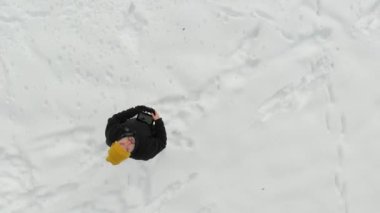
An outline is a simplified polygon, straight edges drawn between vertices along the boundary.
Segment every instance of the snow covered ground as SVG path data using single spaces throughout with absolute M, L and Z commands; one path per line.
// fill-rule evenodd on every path
M 115 213 L 119 212 L 204 213 L 276 213 L 280 212 L 303 213 L 378 213 L 380 192 L 380 0 L 191 0 L 138 1 L 122 0 L 73 0 L 69 1 L 49 0 L 0 0 L 0 213 Z M 110 166 L 105 160 L 107 149 L 105 142 L 104 130 L 107 119 L 115 113 L 141 103 L 158 109 L 164 119 L 168 135 L 168 148 L 150 162 L 129 160 L 118 166 Z

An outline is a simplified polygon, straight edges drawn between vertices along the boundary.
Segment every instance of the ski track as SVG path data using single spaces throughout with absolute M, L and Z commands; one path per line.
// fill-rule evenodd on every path
M 0 190 L 0 196 L 2 199 L 0 203 L 0 208 L 7 212 L 9 212 L 26 207 L 32 203 L 32 201 L 28 199 L 25 199 L 29 193 L 28 193 L 33 187 L 35 180 L 32 173 L 33 171 L 33 167 L 25 157 L 24 153 L 22 153 L 20 149 L 16 149 L 12 150 L 12 154 L 7 151 L 10 149 L 5 149 L 0 147 L 0 160 L 1 164 L 0 175 L 0 184 L 3 186 Z M 6 170 L 9 165 L 16 169 L 10 170 Z
M 345 137 L 347 130 L 347 123 L 345 114 L 339 110 L 336 102 L 336 98 L 333 92 L 334 88 L 331 82 L 326 86 L 327 96 L 327 101 L 328 99 L 326 114 L 326 128 L 332 135 L 336 136 L 337 140 L 336 145 L 337 162 L 336 164 L 337 166 L 335 174 L 335 179 L 334 183 L 339 196 L 342 208 L 342 212 L 349 213 L 348 190 L 348 186 L 345 173 L 345 166 L 346 152 L 345 150 L 346 146 L 346 142 Z
M 342 212 L 349 213 L 348 190 L 348 185 L 346 180 L 344 163 L 346 156 L 346 143 L 345 136 L 347 129 L 347 123 L 345 114 L 338 109 L 337 102 L 337 98 L 334 93 L 334 86 L 329 77 L 334 70 L 334 62 L 325 51 L 316 61 L 311 62 L 311 72 L 305 76 L 297 83 L 291 83 L 278 91 L 261 105 L 258 110 L 262 115 L 262 121 L 264 122 L 272 118 L 280 113 L 287 113 L 300 110 L 304 107 L 313 96 L 315 92 L 322 89 L 326 91 L 327 108 L 325 116 L 326 128 L 332 135 L 336 135 L 338 139 L 336 144 L 337 164 L 334 183 L 341 203 Z
M 289 84 L 279 90 L 271 97 L 268 100 L 264 101 L 258 109 L 262 116 L 262 121 L 265 121 L 276 115 L 280 113 L 286 113 L 299 110 L 303 108 L 313 96 L 315 92 L 323 88 L 328 87 L 329 83 L 329 76 L 332 69 L 332 63 L 326 54 L 324 54 L 314 62 L 311 62 L 311 68 L 310 72 L 306 75 L 298 82 Z

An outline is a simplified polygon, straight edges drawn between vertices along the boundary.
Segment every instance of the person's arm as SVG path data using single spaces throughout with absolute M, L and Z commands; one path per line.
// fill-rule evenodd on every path
M 133 117 L 139 113 L 145 111 L 149 112 L 153 112 L 155 111 L 151 108 L 144 106 L 137 106 L 121 112 L 120 112 L 114 115 L 110 118 L 108 120 L 106 128 L 106 134 L 107 136 L 107 132 L 111 126 L 118 124 L 124 123 L 127 119 L 129 119 Z
M 155 132 L 154 137 L 155 144 L 158 151 L 159 152 L 163 150 L 166 146 L 167 140 L 166 130 L 164 124 L 164 123 L 158 112 L 155 111 L 152 115 L 153 119 L 155 120 L 154 131 Z
M 162 119 L 161 117 L 160 119 L 156 120 L 155 121 L 155 126 L 154 124 L 155 131 L 156 135 L 155 133 L 155 138 L 159 139 L 160 140 L 165 142 L 166 143 L 167 138 L 166 131 L 163 120 Z

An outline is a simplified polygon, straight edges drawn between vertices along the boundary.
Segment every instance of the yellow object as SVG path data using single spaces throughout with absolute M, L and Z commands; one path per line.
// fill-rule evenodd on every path
M 130 152 L 126 151 L 118 142 L 116 142 L 112 144 L 108 151 L 108 155 L 106 159 L 106 160 L 114 165 L 117 165 L 126 159 L 130 157 Z

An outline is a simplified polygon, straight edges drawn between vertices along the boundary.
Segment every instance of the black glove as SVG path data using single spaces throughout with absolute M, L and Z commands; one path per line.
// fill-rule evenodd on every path
M 135 107 L 136 111 L 141 112 L 145 112 L 143 111 L 153 113 L 156 111 L 154 109 L 143 105 L 140 105 Z

